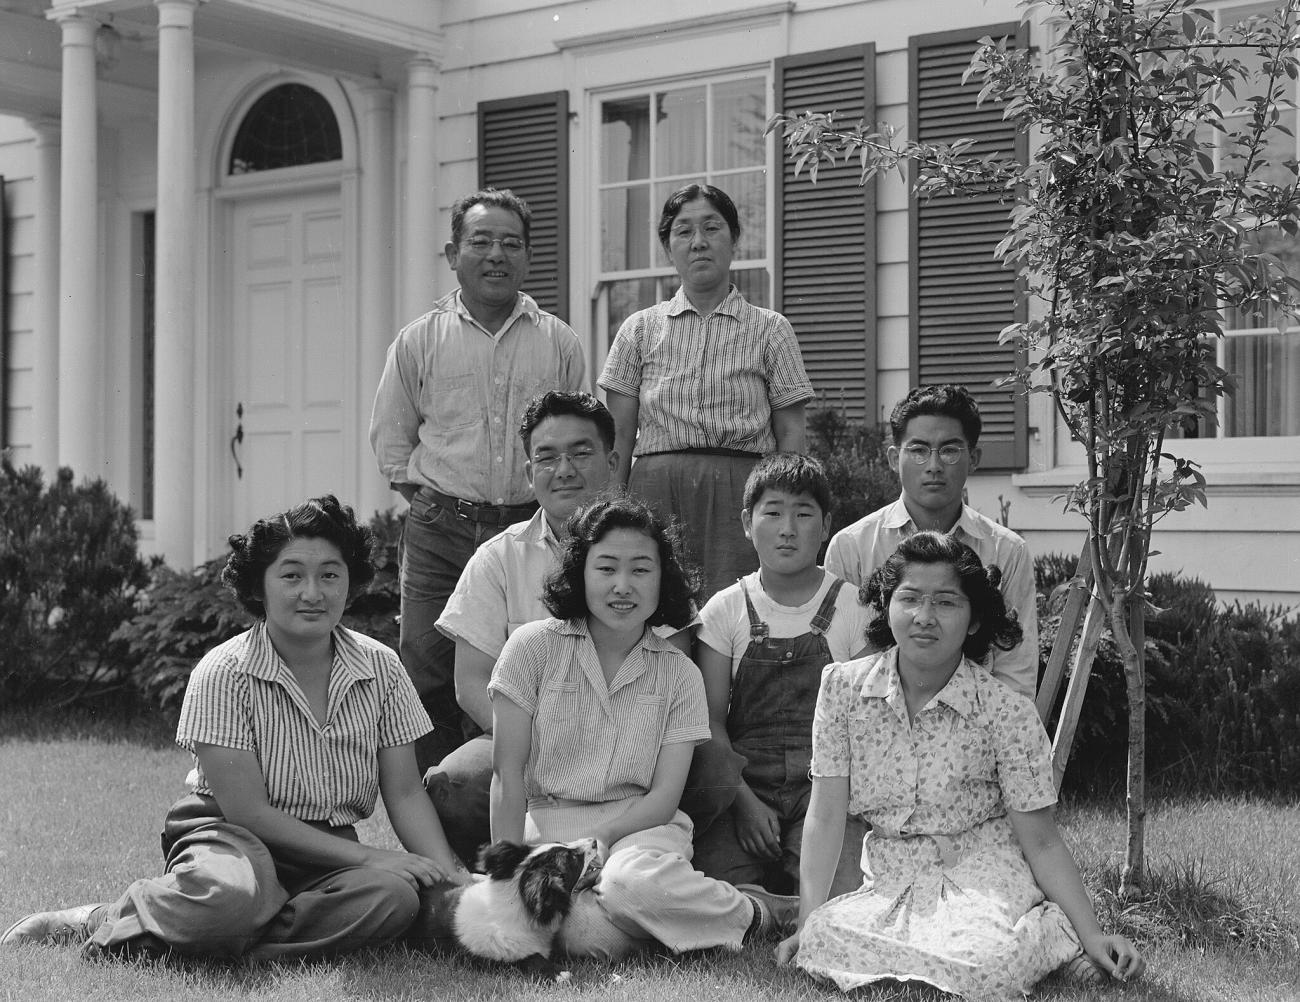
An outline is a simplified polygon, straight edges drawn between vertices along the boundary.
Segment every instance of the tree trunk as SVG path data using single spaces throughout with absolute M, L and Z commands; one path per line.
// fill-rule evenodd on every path
M 1112 596 L 1108 604 L 1112 633 L 1123 662 L 1128 706 L 1127 832 L 1125 861 L 1121 876 L 1121 897 L 1127 897 L 1139 891 L 1144 877 L 1145 805 L 1145 729 L 1144 598 L 1139 588 L 1122 597 Z

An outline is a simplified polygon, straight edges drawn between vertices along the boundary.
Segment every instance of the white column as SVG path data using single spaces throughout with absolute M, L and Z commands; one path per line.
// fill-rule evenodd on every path
M 156 548 L 173 566 L 189 568 L 195 561 L 194 420 L 194 278 L 195 198 L 194 97 L 195 85 L 193 23 L 198 0 L 155 0 L 159 18 L 158 147 L 155 263 L 155 416 L 154 463 Z
M 106 471 L 101 427 L 103 423 L 103 354 L 100 340 L 103 312 L 99 294 L 99 255 L 96 73 L 94 41 L 99 22 L 74 12 L 53 15 L 62 29 L 60 215 L 59 231 L 58 394 L 58 464 L 70 466 L 76 478 L 102 476 Z
M 375 85 L 362 89 L 360 188 L 361 253 L 360 270 L 360 304 L 361 334 L 358 396 L 367 428 L 372 402 L 383 368 L 388 345 L 395 335 L 395 177 L 394 94 L 389 90 Z M 367 445 L 364 449 L 357 509 L 360 516 L 390 507 L 394 501 Z
M 34 287 L 33 327 L 35 336 L 33 402 L 33 439 L 32 462 L 41 468 L 48 482 L 53 482 L 59 463 L 58 434 L 59 426 L 59 320 L 60 134 L 60 123 L 54 119 L 41 118 L 27 122 L 35 135 L 37 159 L 35 182 Z
M 404 221 L 405 247 L 403 281 L 403 320 L 409 320 L 427 311 L 431 303 L 444 236 L 439 232 L 438 221 L 436 138 L 438 64 L 429 56 L 418 56 L 407 62 L 407 148 Z

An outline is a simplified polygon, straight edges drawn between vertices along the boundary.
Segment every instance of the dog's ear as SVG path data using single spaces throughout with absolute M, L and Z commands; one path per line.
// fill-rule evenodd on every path
M 556 861 L 547 858 L 537 859 L 520 876 L 520 896 L 526 909 L 536 922 L 542 925 L 548 925 L 567 916 L 571 904 L 569 887 L 562 872 L 555 865 Z
M 502 880 L 510 878 L 518 867 L 532 852 L 532 847 L 518 843 L 502 840 L 481 848 L 478 859 L 479 869 L 491 879 Z

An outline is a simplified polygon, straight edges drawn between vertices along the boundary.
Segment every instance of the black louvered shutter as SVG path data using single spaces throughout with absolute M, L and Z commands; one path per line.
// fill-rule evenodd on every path
M 567 90 L 518 98 L 479 102 L 478 112 L 479 187 L 509 188 L 527 202 L 533 213 L 531 229 L 532 259 L 525 290 L 542 308 L 567 320 L 569 303 L 568 190 L 568 97 Z
M 879 422 L 876 401 L 876 281 L 875 184 L 858 185 L 860 171 L 853 165 L 822 166 L 815 186 L 804 173 L 795 178 L 793 161 L 778 147 L 775 160 L 783 166 L 776 179 L 776 215 L 774 261 L 775 308 L 789 319 L 798 337 L 805 365 L 819 398 L 812 406 L 839 409 L 851 420 Z M 777 59 L 774 101 L 778 110 L 788 113 L 835 110 L 847 124 L 875 121 L 875 46 L 867 44 Z
M 1023 469 L 1027 461 L 1027 410 L 1024 396 L 993 385 L 993 381 L 1013 371 L 1018 363 L 1016 350 L 998 344 L 998 334 L 1008 324 L 1026 319 L 1026 305 L 1012 272 L 995 259 L 994 250 L 1008 229 L 1009 209 L 993 197 L 938 196 L 915 201 L 911 221 L 911 349 L 913 386 L 951 382 L 964 384 L 979 401 L 983 422 L 981 467 L 987 469 Z M 961 82 L 980 37 L 1009 37 L 1025 45 L 1022 26 L 1013 22 L 993 26 L 914 37 L 910 46 L 911 86 L 910 135 L 921 141 L 947 143 L 964 137 L 977 140 L 972 155 L 1027 156 L 1026 137 L 1002 118 L 1001 104 L 976 105 L 981 81 Z

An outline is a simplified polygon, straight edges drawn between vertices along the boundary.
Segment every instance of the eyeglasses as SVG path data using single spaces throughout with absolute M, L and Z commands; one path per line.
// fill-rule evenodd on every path
M 922 466 L 929 462 L 931 456 L 936 453 L 943 464 L 950 466 L 957 464 L 967 452 L 966 446 L 955 444 L 946 444 L 936 448 L 923 444 L 909 444 L 902 449 L 902 454 L 918 466 Z
M 954 596 L 943 595 L 937 596 L 926 595 L 910 592 L 896 592 L 893 596 L 892 601 L 905 611 L 911 613 L 919 611 L 926 603 L 930 604 L 933 612 L 938 615 L 951 614 L 968 605 L 967 601 Z
M 585 471 L 589 469 L 595 464 L 597 457 L 596 451 L 589 449 L 582 449 L 572 453 L 567 452 L 551 453 L 536 456 L 531 460 L 534 472 L 552 473 L 559 468 L 562 461 L 567 459 L 574 468 L 580 471 Z
M 729 229 L 724 221 L 709 219 L 698 225 L 690 224 L 674 225 L 670 231 L 670 239 L 693 241 L 697 233 L 702 233 L 707 240 L 711 240 L 725 232 L 730 233 Z
M 486 236 L 478 235 L 463 240 L 461 245 L 480 255 L 485 255 L 490 252 L 494 244 L 499 244 L 503 253 L 512 256 L 522 254 L 526 247 L 523 240 L 517 237 L 510 236 L 499 238 L 491 238 Z

